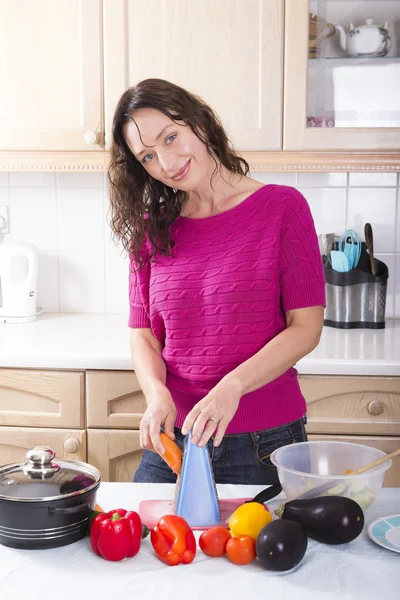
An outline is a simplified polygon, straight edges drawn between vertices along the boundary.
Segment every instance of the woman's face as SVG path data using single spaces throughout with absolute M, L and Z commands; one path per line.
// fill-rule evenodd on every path
M 197 188 L 205 179 L 209 180 L 216 165 L 208 153 L 205 144 L 195 135 L 190 127 L 182 122 L 178 124 L 156 109 L 144 108 L 134 112 L 133 120 L 129 120 L 124 127 L 124 136 L 129 147 L 137 159 L 151 176 L 170 187 L 188 192 Z

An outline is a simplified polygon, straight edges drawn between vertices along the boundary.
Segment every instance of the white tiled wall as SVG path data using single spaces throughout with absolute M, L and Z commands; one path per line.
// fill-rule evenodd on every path
M 8 205 L 10 233 L 3 237 L 36 244 L 39 252 L 38 303 L 45 311 L 113 313 L 128 314 L 127 286 L 128 262 L 123 252 L 112 241 L 106 218 L 108 207 L 104 173 L 0 173 L 0 206 Z M 295 186 L 304 194 L 310 205 L 318 233 L 341 233 L 347 227 L 355 228 L 362 236 L 365 222 L 370 221 L 373 227 L 376 256 L 388 265 L 390 274 L 387 303 L 387 317 L 400 317 L 400 200 L 398 175 L 390 173 L 375 174 L 341 173 L 254 173 L 253 178 L 266 183 L 275 183 Z

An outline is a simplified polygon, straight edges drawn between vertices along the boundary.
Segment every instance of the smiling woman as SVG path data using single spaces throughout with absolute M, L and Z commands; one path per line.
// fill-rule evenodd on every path
M 306 404 L 299 387 L 295 363 L 317 345 L 322 328 L 325 299 L 324 274 L 315 230 L 308 204 L 297 190 L 284 186 L 262 184 L 248 177 L 249 165 L 234 151 L 216 114 L 202 99 L 167 81 L 150 78 L 123 93 L 115 111 L 109 177 L 112 229 L 130 255 L 129 292 L 132 363 L 148 404 L 140 425 L 140 441 L 145 451 L 133 481 L 172 482 L 177 478 L 162 457 L 165 451 L 160 434 L 162 430 L 182 448 L 184 435 L 192 429 L 191 442 L 209 446 L 216 482 L 258 484 L 277 483 L 276 469 L 269 460 L 271 452 L 280 446 L 307 439 L 304 426 Z

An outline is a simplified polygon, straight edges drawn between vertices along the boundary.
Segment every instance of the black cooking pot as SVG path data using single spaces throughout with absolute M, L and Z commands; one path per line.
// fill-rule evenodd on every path
M 27 549 L 38 549 L 60 547 L 79 540 L 86 535 L 90 517 L 95 506 L 97 490 L 100 484 L 100 474 L 97 469 L 83 462 L 68 460 L 53 461 L 55 454 L 49 447 L 36 447 L 28 451 L 27 456 L 28 461 L 24 463 L 12 463 L 0 468 L 0 543 L 14 548 Z

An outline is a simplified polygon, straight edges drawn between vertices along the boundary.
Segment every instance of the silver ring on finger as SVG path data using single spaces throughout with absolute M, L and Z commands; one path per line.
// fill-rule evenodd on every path
M 218 424 L 218 422 L 212 417 L 208 419 L 210 420 L 208 421 L 211 421 L 215 423 L 217 426 Z

